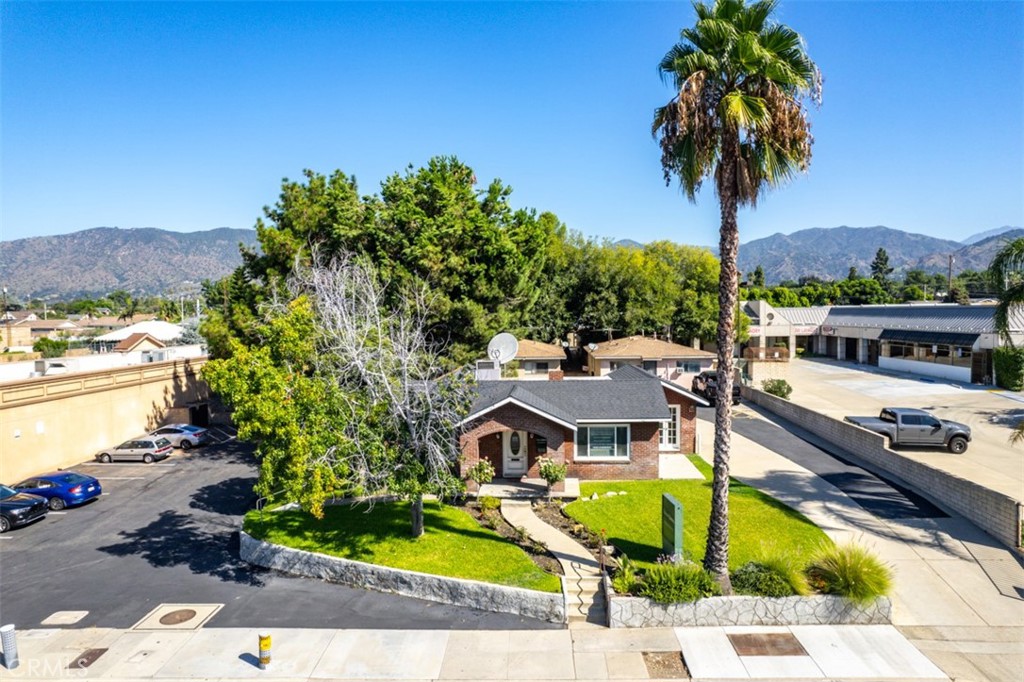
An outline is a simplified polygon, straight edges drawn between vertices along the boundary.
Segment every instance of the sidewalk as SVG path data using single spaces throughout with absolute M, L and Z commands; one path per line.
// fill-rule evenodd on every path
M 193 631 L 119 631 L 93 628 L 78 630 L 37 630 L 18 633 L 21 665 L 13 671 L 0 670 L 1 679 L 64 680 L 71 678 L 113 680 L 380 680 L 650 680 L 645 655 L 681 651 L 695 680 L 768 679 L 793 678 L 823 680 L 943 680 L 947 679 L 891 626 L 790 627 L 786 628 L 670 628 L 635 630 L 475 631 L 345 630 L 296 629 L 273 631 L 272 659 L 267 671 L 258 670 L 258 630 L 209 628 Z M 763 634 L 793 637 L 805 653 L 785 656 L 737 655 L 728 636 Z M 68 668 L 91 648 L 104 650 L 86 669 Z
M 1015 591 L 995 583 L 983 564 L 1003 583 L 1024 586 L 1024 572 L 1011 553 L 961 517 L 882 520 L 869 513 L 834 486 L 781 455 L 733 432 L 730 475 L 776 498 L 805 515 L 838 543 L 853 540 L 870 548 L 895 569 L 893 623 L 911 637 L 911 642 L 957 680 L 1020 682 L 1024 668 L 1024 602 Z M 714 425 L 699 419 L 697 428 L 705 445 L 704 458 L 711 459 Z M 737 418 L 760 418 L 748 408 L 740 407 Z

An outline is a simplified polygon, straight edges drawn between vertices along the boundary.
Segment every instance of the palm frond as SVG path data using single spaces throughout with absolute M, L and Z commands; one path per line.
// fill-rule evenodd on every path
M 665 55 L 659 63 L 658 68 L 662 78 L 663 82 L 667 82 L 670 77 L 676 73 L 676 65 L 677 61 L 688 55 L 697 51 L 695 47 L 691 45 L 683 43 L 676 43 Z
M 734 23 L 739 15 L 744 11 L 744 4 L 743 0 L 716 0 L 714 7 L 714 16 L 719 19 Z
M 1010 347 L 1014 346 L 1011 335 L 1010 320 L 1012 310 L 1024 306 L 1024 283 L 1018 283 L 1008 286 L 1002 285 L 997 306 L 994 313 L 994 322 L 997 331 Z
M 1024 442 L 1024 420 L 1020 420 L 1015 426 L 1008 440 L 1011 445 L 1016 445 Z
M 768 19 L 777 7 L 777 0 L 761 0 L 763 1 L 753 3 L 745 8 L 737 18 L 736 23 L 739 30 L 759 33 L 765 29 L 765 25 Z
M 739 90 L 734 90 L 726 94 L 722 101 L 721 108 L 722 118 L 740 129 L 752 129 L 762 127 L 771 123 L 771 117 L 764 99 L 756 96 L 747 94 Z
M 996 255 L 992 261 L 989 268 L 992 273 L 998 291 L 1002 292 L 1011 274 L 1019 271 L 1024 270 L 1024 237 L 1011 240 L 1008 240 Z

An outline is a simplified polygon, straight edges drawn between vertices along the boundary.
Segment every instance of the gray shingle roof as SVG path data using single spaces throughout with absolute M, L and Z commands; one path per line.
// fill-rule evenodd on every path
M 647 371 L 634 365 L 624 365 L 606 375 L 610 379 L 616 381 L 649 381 L 653 375 Z M 659 383 L 668 388 L 686 396 L 694 402 L 700 405 L 707 406 L 710 404 L 706 400 L 677 384 L 658 378 Z
M 476 414 L 483 412 L 507 399 L 511 398 L 562 421 L 575 425 L 580 421 L 598 421 L 621 422 L 653 420 L 668 420 L 670 415 L 660 380 L 648 374 L 644 380 L 616 381 L 597 379 L 586 379 L 566 381 L 482 381 L 478 383 L 477 396 L 469 413 Z
M 979 334 L 995 332 L 994 306 L 964 306 L 953 304 L 932 305 L 833 306 L 830 310 L 823 324 L 834 326 L 850 326 L 885 329 L 902 329 L 923 331 L 968 333 Z M 1011 327 L 1014 332 L 1023 330 L 1021 315 L 1011 316 Z

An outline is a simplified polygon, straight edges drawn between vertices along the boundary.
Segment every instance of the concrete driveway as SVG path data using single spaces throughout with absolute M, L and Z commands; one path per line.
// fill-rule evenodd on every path
M 540 629 L 554 626 L 536 621 L 340 586 L 251 567 L 237 558 L 238 532 L 244 513 L 253 506 L 256 469 L 250 447 L 234 441 L 176 453 L 166 461 L 150 465 L 84 463 L 75 469 L 99 478 L 105 494 L 95 502 L 50 515 L 40 522 L 0 535 L 0 623 L 14 623 L 19 629 L 52 626 L 130 628 L 162 604 L 219 605 L 205 627 L 292 627 L 438 629 Z
M 1007 442 L 1013 426 L 1024 417 L 1024 397 L 1019 393 L 889 373 L 870 367 L 832 360 L 797 359 L 788 364 L 789 382 L 793 387 L 792 402 L 826 415 L 841 419 L 849 415 L 876 415 L 886 406 L 919 408 L 933 413 L 938 417 L 968 424 L 972 430 L 972 443 L 964 455 L 953 455 L 944 450 L 901 448 L 900 453 L 1024 502 L 1024 445 L 1014 447 Z

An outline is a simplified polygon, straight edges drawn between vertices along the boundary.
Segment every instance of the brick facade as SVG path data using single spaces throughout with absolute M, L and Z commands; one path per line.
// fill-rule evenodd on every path
M 678 405 L 680 410 L 678 450 L 685 454 L 693 454 L 696 450 L 696 404 L 684 396 L 672 390 L 665 388 L 664 391 L 667 402 L 671 405 Z
M 463 456 L 460 470 L 467 471 L 482 459 L 490 461 L 498 477 L 503 478 L 503 433 L 512 430 L 527 431 L 528 462 L 526 478 L 539 478 L 537 443 L 538 435 L 547 441 L 547 456 L 557 462 L 567 464 L 567 477 L 588 480 L 612 480 L 653 479 L 658 478 L 660 423 L 638 422 L 630 424 L 630 457 L 628 462 L 603 462 L 576 460 L 574 455 L 575 437 L 574 432 L 540 415 L 513 404 L 506 404 L 488 413 L 476 421 L 460 438 L 460 446 Z M 675 391 L 664 389 L 665 397 L 668 403 L 680 406 L 679 451 L 685 453 L 695 452 L 696 415 L 695 404 Z

